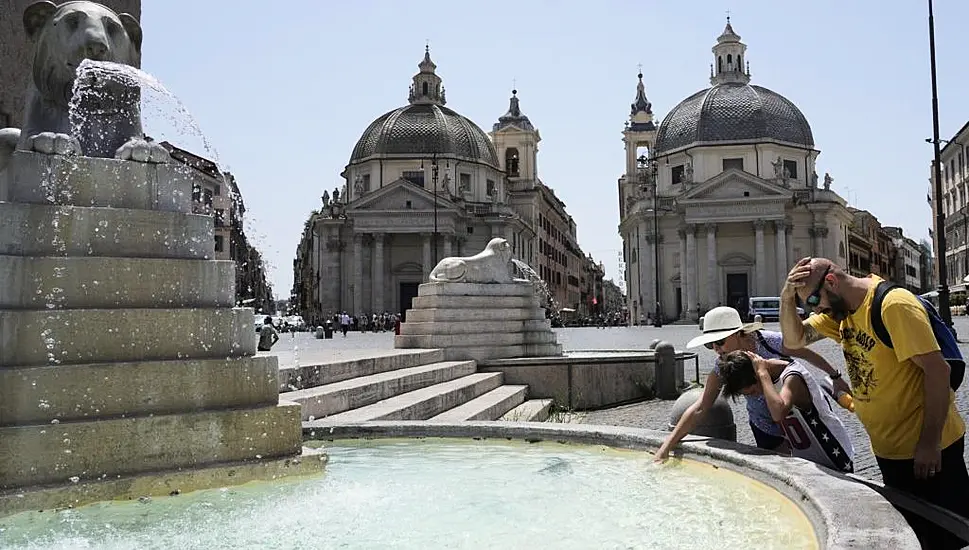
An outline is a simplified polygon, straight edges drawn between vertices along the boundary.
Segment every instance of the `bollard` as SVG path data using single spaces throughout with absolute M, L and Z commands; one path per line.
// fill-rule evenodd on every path
M 675 399 L 679 396 L 679 389 L 677 385 L 675 349 L 669 342 L 663 341 L 656 345 L 654 353 L 654 360 L 656 393 L 659 398 L 668 400 Z
M 657 345 L 661 342 L 660 341 L 659 339 L 655 339 L 650 343 L 649 348 L 651 350 L 655 350 Z
M 315 330 L 315 331 L 314 335 L 316 339 L 323 339 L 324 335 L 324 331 L 323 326 L 317 326 Z
M 754 316 L 754 322 L 758 323 L 762 323 L 763 321 L 763 317 L 759 314 L 758 314 Z
M 717 397 L 712 407 L 704 413 L 690 434 L 733 441 L 737 441 L 737 429 L 729 402 L 722 395 Z M 681 395 L 674 404 L 671 410 L 668 429 L 672 431 L 684 412 L 703 395 L 704 388 L 696 388 Z
M 700 316 L 698 321 L 699 329 L 701 332 L 703 331 L 704 317 L 705 316 Z

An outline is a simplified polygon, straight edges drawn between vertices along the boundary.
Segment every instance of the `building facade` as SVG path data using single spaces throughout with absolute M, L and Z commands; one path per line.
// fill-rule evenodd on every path
M 27 88 L 31 73 L 32 64 L 31 53 L 34 45 L 28 40 L 24 29 L 22 16 L 26 8 L 38 0 L 4 0 L 0 16 L 0 57 L 0 128 L 11 127 L 21 127 L 24 112 Z M 100 4 L 104 5 L 119 13 L 128 13 L 140 21 L 141 15 L 141 0 L 97 0 Z M 57 0 L 55 4 L 63 4 L 64 0 Z
M 965 290 L 965 280 L 969 273 L 969 150 L 969 121 L 945 144 L 941 151 L 942 196 L 941 204 L 945 218 L 945 231 L 946 249 L 943 255 L 938 249 L 938 243 L 934 236 L 935 228 L 934 223 L 936 212 L 934 176 L 934 163 L 930 163 L 930 189 L 928 197 L 933 210 L 933 246 L 936 258 L 945 258 L 947 273 L 947 285 L 958 291 Z
M 745 47 L 729 22 L 714 46 L 709 88 L 694 93 L 672 109 L 657 128 L 640 73 L 636 97 L 623 133 L 626 152 L 625 174 L 619 179 L 620 234 L 623 238 L 627 305 L 630 323 L 659 314 L 663 319 L 696 321 L 703 312 L 719 305 L 732 305 L 745 313 L 750 296 L 777 296 L 790 267 L 799 257 L 820 255 L 847 266 L 847 232 L 853 218 L 843 199 L 830 189 L 832 178 L 828 175 L 819 183 L 815 165 L 818 153 L 808 121 L 792 102 L 765 87 L 751 85 Z
M 235 261 L 236 305 L 254 308 L 257 312 L 270 313 L 275 312 L 271 287 L 267 281 L 264 265 L 258 250 L 249 243 L 243 228 L 245 205 L 234 176 L 228 172 L 222 172 L 214 162 L 166 142 L 160 143 L 169 153 L 174 160 L 193 170 L 198 177 L 192 192 L 192 213 L 212 216 L 214 227 L 214 242 L 215 260 Z
M 923 251 L 919 244 L 905 235 L 901 227 L 883 227 L 883 231 L 891 238 L 895 253 L 894 281 L 915 293 L 920 294 L 927 292 L 931 289 L 923 285 L 923 276 L 922 271 L 924 263 L 922 256 Z
M 575 224 L 555 195 L 538 178 L 537 157 L 540 134 L 520 108 L 517 90 L 513 90 L 507 112 L 498 119 L 490 134 L 448 107 L 442 81 L 427 49 L 409 88 L 408 104 L 381 115 L 366 129 L 354 148 L 342 176 L 347 184 L 323 195 L 322 206 L 307 220 L 294 264 L 293 298 L 305 320 L 312 323 L 342 310 L 354 316 L 388 312 L 405 313 L 433 266 L 444 257 L 477 254 L 494 237 L 504 237 L 512 246 L 513 256 L 533 267 L 549 284 L 559 305 L 578 303 L 581 295 L 577 280 L 583 264 L 576 259 Z M 574 274 L 576 285 L 568 284 Z

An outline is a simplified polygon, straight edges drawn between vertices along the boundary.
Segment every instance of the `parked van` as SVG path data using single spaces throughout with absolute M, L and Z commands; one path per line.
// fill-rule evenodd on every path
M 763 321 L 775 321 L 779 320 L 780 297 L 750 297 L 748 305 L 748 314 L 750 322 L 754 320 L 755 315 L 760 315 Z M 804 318 L 805 314 L 804 310 L 798 306 L 797 311 L 799 317 Z

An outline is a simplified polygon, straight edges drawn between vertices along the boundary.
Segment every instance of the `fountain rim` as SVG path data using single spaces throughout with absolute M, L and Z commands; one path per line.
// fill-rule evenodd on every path
M 920 548 L 919 542 L 903 517 L 886 499 L 867 484 L 802 459 L 786 457 L 733 442 L 692 435 L 684 439 L 675 455 L 725 468 L 765 484 L 785 496 L 806 515 L 814 528 L 817 541 L 822 549 L 887 547 L 903 550 Z M 654 451 L 661 445 L 667 434 L 661 431 L 627 427 L 519 422 L 496 422 L 476 421 L 456 423 L 444 423 L 421 421 L 376 421 L 343 425 L 329 425 L 319 422 L 303 424 L 304 441 L 318 440 L 408 438 L 460 438 L 522 440 L 530 442 L 547 441 L 604 446 L 629 450 Z

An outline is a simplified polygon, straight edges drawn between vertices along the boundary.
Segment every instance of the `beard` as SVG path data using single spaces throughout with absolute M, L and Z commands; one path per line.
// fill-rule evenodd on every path
M 827 297 L 829 304 L 829 316 L 839 322 L 844 321 L 851 313 L 851 311 L 842 297 L 826 291 Z

